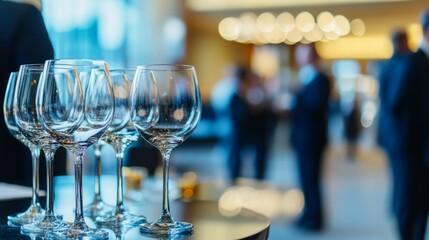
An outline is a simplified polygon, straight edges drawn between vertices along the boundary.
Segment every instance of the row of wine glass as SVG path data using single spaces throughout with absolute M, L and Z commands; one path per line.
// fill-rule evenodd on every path
M 169 157 L 172 150 L 188 138 L 198 124 L 201 113 L 201 99 L 194 67 L 189 65 L 174 65 L 164 64 L 140 66 L 131 70 L 109 70 L 107 63 L 103 61 L 76 59 L 47 60 L 44 64 L 30 64 L 22 65 L 18 73 L 11 73 L 4 102 L 4 114 L 6 123 L 11 133 L 31 150 L 33 158 L 33 194 L 31 206 L 26 212 L 13 215 L 8 217 L 10 224 L 21 226 L 21 232 L 35 234 L 58 238 L 78 238 L 87 237 L 106 240 L 108 233 L 103 230 L 90 228 L 85 222 L 84 213 L 94 219 L 96 223 L 102 226 L 126 227 L 139 225 L 141 233 L 153 235 L 185 235 L 193 233 L 193 224 L 175 221 L 170 214 L 168 189 Z M 124 206 L 123 195 L 122 162 L 125 149 L 133 142 L 138 139 L 139 135 L 160 150 L 163 158 L 163 198 L 161 218 L 154 222 L 147 222 L 145 217 L 129 213 Z M 87 148 L 94 144 L 96 153 L 101 148 L 99 139 L 109 143 L 115 149 L 117 160 L 117 202 L 114 210 L 106 210 L 97 197 L 84 212 L 82 194 L 82 166 L 83 156 Z M 70 151 L 74 158 L 75 176 L 75 218 L 72 224 L 63 221 L 61 216 L 54 213 L 53 184 L 53 160 L 55 152 L 61 145 Z M 37 201 L 37 168 L 40 149 L 45 153 L 47 164 L 47 188 L 46 209 L 42 210 Z

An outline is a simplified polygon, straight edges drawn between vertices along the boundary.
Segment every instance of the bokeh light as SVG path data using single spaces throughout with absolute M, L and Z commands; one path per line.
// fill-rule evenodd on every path
M 287 12 L 282 12 L 284 13 L 279 14 L 277 18 L 277 24 L 280 29 L 284 32 L 287 33 L 291 31 L 295 28 L 295 19 L 293 15 Z
M 272 13 L 266 12 L 264 13 L 263 13 L 257 17 L 256 24 L 258 31 L 265 32 L 269 32 L 273 31 L 276 26 L 276 20 L 275 16 Z
M 308 43 L 321 41 L 322 42 L 334 41 L 351 33 L 358 38 L 365 34 L 365 23 L 360 19 L 354 19 L 351 23 L 344 15 L 333 15 L 329 11 L 324 11 L 318 14 L 316 20 L 310 12 L 302 11 L 295 18 L 290 12 L 283 12 L 276 16 L 273 13 L 265 12 L 258 15 L 248 12 L 241 14 L 238 18 L 228 17 L 222 20 L 218 26 L 220 35 L 225 39 L 229 41 L 235 41 L 241 43 L 251 43 L 259 45 L 268 44 L 281 44 L 283 43 L 291 45 L 299 42 Z
M 351 21 L 351 32 L 356 36 L 360 37 L 364 35 L 366 30 L 366 28 L 364 22 L 360 19 L 355 19 Z
M 218 29 L 221 36 L 225 39 L 231 41 L 237 39 L 239 35 L 241 29 L 240 22 L 235 18 L 233 17 L 229 17 L 224 19 L 219 23 Z
M 296 18 L 296 26 L 300 31 L 305 32 L 303 33 L 309 32 L 314 28 L 315 24 L 314 17 L 308 12 L 304 11 L 304 12 L 299 13 Z

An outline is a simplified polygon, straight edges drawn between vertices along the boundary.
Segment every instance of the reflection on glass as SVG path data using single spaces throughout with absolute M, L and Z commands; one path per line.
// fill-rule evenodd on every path
M 93 201 L 89 204 L 84 207 L 84 212 L 85 216 L 88 216 L 94 219 L 97 217 L 102 217 L 107 215 L 114 211 L 113 206 L 108 205 L 102 200 L 101 193 L 101 148 L 105 145 L 105 141 L 100 140 L 93 145 L 95 158 L 96 162 L 95 164 L 96 172 L 95 177 L 94 196 Z
M 56 151 L 60 146 L 43 128 L 37 113 L 35 101 L 36 101 L 37 91 L 40 82 L 40 78 L 43 70 L 43 64 L 29 64 L 27 65 L 21 65 L 19 72 L 15 90 L 14 98 L 13 102 L 14 114 L 17 124 L 24 136 L 35 145 L 41 148 L 45 154 L 46 162 L 47 186 L 46 211 L 42 220 L 22 227 L 22 230 L 26 232 L 37 233 L 42 233 L 45 231 L 64 228 L 65 224 L 55 216 L 53 206 L 54 199 L 53 196 L 53 165 L 54 155 Z
M 24 212 L 8 216 L 8 221 L 10 225 L 17 225 L 17 226 L 34 222 L 41 219 L 43 217 L 44 211 L 41 207 L 39 203 L 39 198 L 38 194 L 39 186 L 39 164 L 40 148 L 27 140 L 22 133 L 18 127 L 15 118 L 13 114 L 13 102 L 14 92 L 17 80 L 18 73 L 13 71 L 10 75 L 6 90 L 4 102 L 3 107 L 5 122 L 11 134 L 18 140 L 29 148 L 31 152 L 32 158 L 32 191 L 31 204 L 29 208 Z
M 187 139 L 195 129 L 200 119 L 201 111 L 201 100 L 195 70 L 193 66 L 183 65 L 150 65 L 138 67 L 133 85 L 131 97 L 132 105 L 132 120 L 138 132 L 150 143 L 159 149 L 163 158 L 163 199 L 162 214 L 158 221 L 150 223 L 145 223 L 140 225 L 140 231 L 145 234 L 164 235 L 185 235 L 193 232 L 193 226 L 191 223 L 175 221 L 170 214 L 169 195 L 169 165 L 171 151 Z M 147 121 L 148 116 L 157 114 L 157 122 Z M 154 113 L 151 108 L 155 100 L 158 107 Z M 158 90 L 154 95 L 154 89 Z M 152 85 L 156 82 L 156 87 Z
M 113 147 L 116 153 L 117 165 L 117 199 L 115 211 L 111 214 L 104 217 L 102 216 L 96 218 L 97 223 L 101 225 L 106 225 L 110 226 L 115 225 L 122 225 L 135 226 L 146 221 L 146 217 L 131 214 L 126 209 L 124 205 L 124 192 L 122 169 L 124 154 L 125 151 L 129 145 L 138 140 L 139 135 L 130 121 L 130 108 L 129 99 L 132 81 L 136 70 L 110 70 L 115 100 L 115 111 L 112 122 L 105 135 L 103 135 L 102 139 Z
M 57 238 L 81 238 L 86 237 L 104 239 L 108 237 L 108 232 L 91 228 L 85 223 L 83 214 L 82 183 L 82 172 L 83 156 L 87 148 L 99 140 L 109 126 L 112 120 L 114 111 L 114 101 L 112 85 L 107 65 L 105 61 L 79 60 L 64 60 L 48 60 L 45 64 L 45 68 L 42 80 L 40 86 L 37 100 L 38 114 L 40 115 L 44 128 L 46 128 L 50 135 L 64 147 L 71 152 L 74 158 L 75 174 L 75 219 L 71 227 L 64 231 L 56 231 L 52 233 L 52 237 Z

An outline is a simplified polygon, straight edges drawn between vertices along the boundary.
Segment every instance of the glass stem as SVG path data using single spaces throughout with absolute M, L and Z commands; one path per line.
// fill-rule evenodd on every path
M 123 192 L 123 180 L 122 167 L 123 163 L 124 151 L 121 147 L 115 147 L 117 163 L 117 199 L 116 210 L 116 214 L 120 214 L 124 212 Z
M 83 152 L 79 152 L 74 154 L 75 159 L 74 163 L 75 167 L 75 193 L 76 197 L 75 201 L 75 216 L 74 225 L 78 224 L 81 225 L 85 224 L 84 221 L 83 211 L 82 182 L 82 173 Z
M 36 207 L 39 203 L 39 198 L 38 194 L 39 190 L 39 164 L 40 152 L 40 148 L 34 145 L 30 145 L 30 149 L 32 157 L 32 193 L 31 204 Z
M 94 151 L 96 162 L 96 168 L 95 187 L 94 191 L 95 193 L 95 200 L 101 200 L 101 159 L 101 147 L 103 147 L 99 144 L 97 142 L 94 146 Z
M 170 223 L 174 222 L 174 221 L 171 216 L 170 212 L 169 197 L 169 162 L 171 153 L 171 149 L 165 149 L 161 152 L 163 160 L 163 204 L 162 215 L 160 219 L 161 223 Z
M 53 203 L 54 198 L 53 185 L 53 162 L 55 153 L 57 149 L 58 148 L 49 148 L 44 150 L 46 161 L 47 181 L 47 192 L 46 207 L 46 211 L 45 216 L 54 216 Z

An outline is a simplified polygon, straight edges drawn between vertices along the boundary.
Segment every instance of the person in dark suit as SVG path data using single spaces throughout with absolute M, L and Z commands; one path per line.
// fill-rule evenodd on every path
M 382 142 L 386 147 L 389 156 L 397 172 L 395 181 L 396 187 L 395 214 L 400 238 L 404 240 L 423 240 L 425 235 L 428 214 L 429 196 L 429 159 L 429 64 L 429 11 L 422 11 L 421 22 L 424 37 L 421 45 L 418 50 L 385 71 L 388 71 L 390 75 L 385 79 L 387 88 L 380 96 L 383 96 L 382 104 L 389 113 L 389 135 Z
M 402 158 L 397 156 L 403 156 L 405 151 L 403 148 L 401 132 L 397 131 L 391 131 L 395 129 L 395 116 L 388 103 L 389 89 L 392 84 L 398 76 L 400 76 L 407 60 L 411 55 L 411 51 L 408 46 L 408 39 L 405 30 L 401 29 L 398 29 L 393 31 L 391 39 L 393 50 L 392 56 L 381 68 L 379 79 L 379 92 L 380 106 L 379 113 L 378 136 L 378 143 L 385 151 L 388 157 L 391 170 L 392 181 L 393 183 L 391 207 L 393 214 L 397 211 L 401 192 L 400 187 L 400 180 L 403 173 L 400 164 Z
M 258 180 L 263 180 L 265 177 L 270 144 L 275 123 L 273 114 L 266 100 L 261 78 L 254 73 L 249 69 L 240 66 L 236 71 L 237 91 L 231 97 L 229 106 L 232 126 L 232 133 L 230 137 L 231 146 L 229 154 L 229 170 L 231 181 L 235 181 L 241 176 L 242 162 L 242 154 L 244 149 L 249 146 L 253 147 L 254 153 L 254 177 Z
M 7 84 L 10 73 L 19 70 L 20 65 L 34 63 L 42 63 L 46 60 L 54 57 L 54 50 L 51 42 L 40 11 L 37 7 L 41 7 L 40 1 L 36 8 L 36 6 L 24 3 L 19 3 L 11 1 L 0 1 L 0 99 L 4 99 Z M 0 124 L 0 150 L 2 157 L 0 171 L 0 181 L 24 184 L 29 184 L 31 177 L 31 160 L 29 152 L 27 148 L 10 134 L 4 121 L 3 111 L 1 111 Z M 65 173 L 65 152 L 62 150 L 62 164 L 56 164 L 56 173 Z M 45 163 L 41 159 L 40 163 Z
M 331 85 L 330 80 L 326 74 L 321 71 L 319 66 L 320 58 L 315 48 L 314 44 L 301 44 L 297 46 L 295 53 L 295 61 L 299 68 L 299 79 L 301 83 L 301 87 L 296 96 L 295 106 L 292 113 L 291 143 L 297 156 L 298 167 L 301 186 L 303 192 L 305 204 L 301 217 L 297 222 L 298 227 L 314 231 L 323 229 L 323 215 L 321 191 L 321 174 L 323 154 L 326 144 L 327 146 L 328 110 Z

